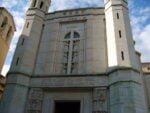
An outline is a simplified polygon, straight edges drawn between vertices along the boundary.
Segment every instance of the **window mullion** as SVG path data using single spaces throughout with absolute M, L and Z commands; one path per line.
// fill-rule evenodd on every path
M 68 61 L 67 74 L 70 74 L 71 72 L 72 62 L 72 58 L 73 44 L 73 39 L 72 41 L 73 37 L 73 32 L 71 32 L 71 35 L 69 49 L 69 57 Z

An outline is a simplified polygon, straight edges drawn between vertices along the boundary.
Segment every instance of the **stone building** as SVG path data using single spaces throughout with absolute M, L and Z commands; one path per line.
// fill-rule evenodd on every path
M 104 7 L 94 8 L 85 8 L 69 10 L 57 11 L 50 13 L 47 12 L 51 2 L 50 0 L 31 0 L 30 6 L 27 12 L 24 28 L 20 37 L 8 76 L 3 97 L 0 106 L 0 113 L 76 113 L 148 113 L 148 108 L 146 99 L 140 62 L 140 55 L 135 51 L 132 36 L 128 12 L 128 0 L 104 0 Z
M 9 47 L 11 41 L 15 30 L 16 30 L 13 18 L 11 14 L 3 7 L 0 7 L 0 73 L 1 71 L 6 57 Z
M 1 99 L 3 92 L 6 79 L 6 78 L 1 75 L 0 76 L 0 99 Z
M 146 95 L 148 104 L 149 112 L 150 110 L 150 62 L 146 62 L 148 63 L 142 63 L 142 69 L 144 76 L 144 81 L 145 85 Z

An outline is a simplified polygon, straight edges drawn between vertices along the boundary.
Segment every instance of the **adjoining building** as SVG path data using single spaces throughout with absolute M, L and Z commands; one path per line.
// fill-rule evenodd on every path
M 5 60 L 6 56 L 8 52 L 11 41 L 15 31 L 16 31 L 16 30 L 13 18 L 11 14 L 5 9 L 7 8 L 1 7 L 0 8 L 0 73 L 1 73 Z M 1 97 L 3 92 L 5 80 L 6 78 L 0 74 L 0 99 Z
M 146 99 L 148 102 L 148 107 L 150 112 L 150 62 L 144 62 L 146 63 L 142 63 L 142 69 L 144 76 L 144 81 L 145 85 L 146 95 L 147 99 Z
M 11 14 L 5 9 L 7 8 L 1 7 L 0 8 L 0 71 L 1 73 L 5 60 L 10 44 L 15 31 L 16 31 L 16 30 L 13 18 Z
M 7 76 L 7 82 L 5 86 L 5 90 L 0 105 L 0 113 L 148 113 L 148 106 L 147 104 L 142 71 L 141 69 L 140 54 L 135 51 L 132 36 L 128 11 L 128 0 L 104 0 L 104 7 L 82 8 L 69 10 L 57 11 L 48 14 L 48 9 L 51 3 L 51 0 L 30 0 L 30 5 L 28 10 L 23 30 L 18 42 L 17 46 L 10 70 Z
M 4 90 L 4 86 L 6 81 L 6 78 L 4 76 L 0 75 L 0 101 Z

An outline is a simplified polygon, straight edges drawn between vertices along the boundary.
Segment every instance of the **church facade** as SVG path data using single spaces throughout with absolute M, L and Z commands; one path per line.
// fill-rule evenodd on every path
M 10 70 L 7 76 L 7 80 L 5 89 L 0 106 L 0 113 L 76 113 L 148 113 L 148 107 L 145 94 L 141 68 L 140 63 L 140 54 L 135 51 L 132 36 L 128 11 L 128 0 L 104 0 L 104 7 L 94 8 L 85 8 L 59 11 L 48 13 L 48 9 L 51 2 L 50 0 L 31 0 L 30 6 L 28 10 L 23 30 L 19 40 Z

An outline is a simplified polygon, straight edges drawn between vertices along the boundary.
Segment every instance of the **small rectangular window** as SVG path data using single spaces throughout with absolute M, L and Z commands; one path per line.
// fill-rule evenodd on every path
M 19 61 L 19 56 L 16 61 L 16 67 L 18 65 Z
M 3 28 L 7 25 L 8 21 L 8 18 L 6 17 L 4 17 L 4 19 L 1 25 L 2 29 Z
M 34 8 L 36 5 L 37 0 L 35 0 L 33 6 Z
M 117 15 L 117 19 L 121 18 L 120 17 L 118 12 Z
M 41 10 L 42 8 L 44 3 L 42 2 L 41 1 L 40 8 Z
M 8 40 L 10 36 L 12 31 L 12 27 L 10 27 L 7 33 L 6 40 Z
M 124 52 L 122 51 L 121 50 L 121 55 L 123 62 L 125 60 L 124 56 Z
M 26 27 L 27 29 L 29 26 L 29 22 L 27 22 Z
M 119 30 L 119 36 L 121 39 L 122 35 L 121 30 Z
M 23 37 L 22 42 L 22 46 L 24 44 L 24 40 L 25 40 Z

